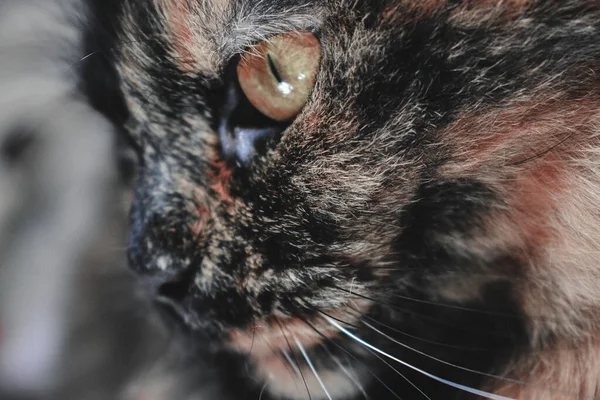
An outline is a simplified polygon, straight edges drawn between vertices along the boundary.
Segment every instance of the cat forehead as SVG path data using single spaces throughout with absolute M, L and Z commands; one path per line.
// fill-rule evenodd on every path
M 334 0 L 151 0 L 126 0 L 120 23 L 122 44 L 118 46 L 120 73 L 132 93 L 152 93 L 144 102 L 160 103 L 168 93 L 163 86 L 171 84 L 177 87 L 177 92 L 194 94 L 193 89 L 200 82 L 219 82 L 230 62 L 254 44 L 279 33 L 311 29 L 320 30 L 323 47 L 321 82 L 334 82 L 336 90 L 329 90 L 321 85 L 318 93 L 341 96 L 340 88 L 345 89 L 343 96 L 354 95 L 376 85 L 363 85 L 384 76 L 398 76 L 398 64 L 411 59 L 409 52 L 422 40 L 434 44 L 427 38 L 448 28 L 457 28 L 463 36 L 486 29 L 511 32 L 529 22 L 528 11 L 552 11 L 561 7 L 555 0 L 537 8 L 533 0 Z M 161 100 L 154 98 L 154 92 L 161 92 Z M 457 45 L 454 52 L 459 55 L 463 49 Z M 160 78 L 163 88 L 157 86 L 156 76 Z M 510 47 L 502 43 L 493 48 Z M 443 40 L 437 46 L 447 46 Z M 373 100 L 382 97 L 374 94 Z
M 448 0 L 254 0 L 156 0 L 161 14 L 165 16 L 164 21 L 167 38 L 176 53 L 174 59 L 179 60 L 180 67 L 189 72 L 218 73 L 226 60 L 243 52 L 253 45 L 280 33 L 307 30 L 318 30 L 326 23 L 334 19 L 332 36 L 344 35 L 343 28 L 360 25 L 363 18 L 373 17 L 383 25 L 390 20 L 402 27 L 404 22 L 413 21 L 415 17 L 425 17 L 448 6 Z M 360 37 L 366 38 L 366 31 Z
M 279 33 L 310 29 L 318 26 L 324 12 L 332 2 L 322 1 L 276 1 L 242 0 L 157 0 L 158 6 L 165 18 L 167 39 L 171 42 L 176 58 L 183 69 L 201 71 L 205 73 L 216 72 L 222 67 L 222 62 L 235 54 L 241 53 L 252 45 Z
M 454 2 L 447 0 L 154 0 L 160 15 L 164 15 L 163 22 L 165 32 L 181 68 L 190 72 L 201 71 L 208 75 L 217 74 L 223 66 L 223 62 L 244 51 L 252 45 L 279 33 L 317 28 L 331 16 L 352 15 L 351 19 L 357 22 L 364 18 L 372 17 L 382 25 L 388 24 L 400 26 L 431 18 L 436 13 L 445 14 L 445 19 L 453 24 L 472 28 L 490 21 L 505 23 L 522 14 L 531 4 L 533 0 L 483 0 L 475 2 L 468 0 Z

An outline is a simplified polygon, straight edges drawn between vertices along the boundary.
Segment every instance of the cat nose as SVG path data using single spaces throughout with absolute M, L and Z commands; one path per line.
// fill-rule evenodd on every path
M 193 270 L 198 258 L 202 257 L 201 242 L 191 226 L 196 216 L 176 207 L 177 203 L 172 204 L 173 212 L 161 212 L 160 208 L 151 206 L 147 210 L 149 203 L 139 204 L 140 199 L 135 198 L 131 214 L 131 225 L 128 250 L 127 254 L 130 268 L 141 278 L 153 295 L 165 295 L 170 296 L 179 291 L 182 282 L 193 279 L 187 275 Z

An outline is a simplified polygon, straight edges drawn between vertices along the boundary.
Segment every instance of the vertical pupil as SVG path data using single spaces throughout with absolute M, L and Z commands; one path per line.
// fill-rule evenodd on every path
M 282 82 L 282 79 L 273 60 L 270 55 L 269 53 L 267 56 L 268 63 L 271 71 L 276 80 L 280 83 Z

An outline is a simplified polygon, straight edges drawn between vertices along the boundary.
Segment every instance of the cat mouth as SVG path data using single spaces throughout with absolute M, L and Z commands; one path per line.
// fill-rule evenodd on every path
M 273 316 L 254 323 L 247 329 L 235 329 L 230 332 L 227 344 L 230 349 L 245 355 L 253 366 L 253 375 L 265 382 L 268 391 L 277 396 L 296 400 L 317 399 L 325 399 L 334 397 L 345 398 L 355 395 L 356 379 L 350 379 L 336 366 L 323 364 L 323 359 L 338 359 L 331 353 L 333 349 L 328 342 L 334 343 L 341 338 L 340 330 L 327 321 L 332 318 L 345 325 L 353 325 L 361 317 L 357 313 L 343 307 L 333 310 L 326 310 L 310 316 Z M 332 395 L 323 390 L 326 386 Z M 367 309 L 361 307 L 361 313 Z
M 262 358 L 281 355 L 281 352 L 297 351 L 297 342 L 305 348 L 311 348 L 325 340 L 331 339 L 337 335 L 338 331 L 332 330 L 330 326 L 321 326 L 317 319 L 310 320 L 297 317 L 273 317 L 268 320 L 256 322 L 247 330 L 233 329 L 226 344 L 232 349 L 241 353 L 245 353 L 254 358 Z

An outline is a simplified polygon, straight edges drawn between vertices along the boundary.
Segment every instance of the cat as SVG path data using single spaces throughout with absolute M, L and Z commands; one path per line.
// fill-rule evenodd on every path
M 99 0 L 91 4 L 92 23 L 87 38 L 91 57 L 80 65 L 90 103 L 121 129 L 137 156 L 128 256 L 131 269 L 174 331 L 182 351 L 181 379 L 168 398 L 234 399 L 468 399 L 590 399 L 600 397 L 600 240 L 600 151 L 600 2 L 593 0 Z

